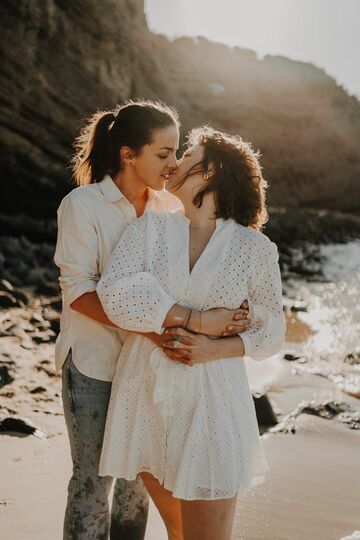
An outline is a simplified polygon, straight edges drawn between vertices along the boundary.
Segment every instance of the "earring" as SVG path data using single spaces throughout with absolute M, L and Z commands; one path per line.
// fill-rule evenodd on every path
M 209 171 L 206 171 L 203 175 L 203 179 L 206 181 L 208 181 L 208 180 L 210 176 Z

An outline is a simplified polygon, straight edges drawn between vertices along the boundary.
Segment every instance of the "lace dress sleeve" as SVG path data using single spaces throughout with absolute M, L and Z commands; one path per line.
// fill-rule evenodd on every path
M 285 319 L 282 304 L 282 292 L 280 272 L 278 262 L 278 252 L 275 244 L 267 240 L 257 249 L 255 249 L 253 261 L 251 268 L 251 276 L 249 282 L 249 302 L 250 314 L 253 322 L 249 329 L 239 335 L 243 339 L 245 350 L 245 355 L 250 357 L 255 360 L 261 360 L 269 357 L 280 351 L 283 345 L 285 332 Z
M 162 333 L 162 324 L 169 310 L 176 302 L 164 290 L 156 278 L 152 273 L 145 271 L 145 258 L 148 250 L 147 241 L 147 221 L 146 215 L 129 225 L 112 254 L 111 258 L 101 277 L 96 289 L 105 312 L 109 319 L 120 327 L 129 331 Z

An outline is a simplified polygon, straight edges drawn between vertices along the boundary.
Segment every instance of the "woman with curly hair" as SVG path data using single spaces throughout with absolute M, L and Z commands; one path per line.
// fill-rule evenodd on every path
M 126 339 L 118 361 L 112 389 L 100 463 L 100 474 L 133 480 L 139 474 L 165 522 L 170 540 L 230 539 L 237 492 L 262 481 L 268 466 L 261 444 L 254 407 L 243 360 L 245 355 L 259 360 L 277 353 L 281 348 L 285 329 L 277 248 L 260 230 L 267 217 L 265 206 L 265 183 L 258 160 L 250 145 L 240 138 L 205 127 L 193 130 L 188 137 L 188 146 L 174 176 L 169 179 L 167 189 L 181 201 L 184 209 L 165 214 L 149 212 L 128 227 L 114 251 L 97 287 L 97 291 L 108 318 L 121 327 L 134 332 Z M 231 324 L 224 333 L 210 327 L 208 316 L 214 308 L 235 309 L 247 299 L 252 321 L 248 329 L 235 336 Z M 160 348 L 138 332 L 164 332 L 168 338 Z M 188 364 L 172 361 L 187 357 Z

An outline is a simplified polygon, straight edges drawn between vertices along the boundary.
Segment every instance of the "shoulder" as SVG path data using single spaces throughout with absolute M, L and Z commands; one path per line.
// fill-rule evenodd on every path
M 165 212 L 171 212 L 176 211 L 182 208 L 182 205 L 180 201 L 175 196 L 164 189 L 164 190 L 156 192 L 156 197 L 161 207 L 161 210 Z
M 246 227 L 242 225 L 238 224 L 234 222 L 234 228 L 235 234 L 241 243 L 245 243 L 249 248 L 252 253 L 254 257 L 261 255 L 265 257 L 273 257 L 278 258 L 278 249 L 275 243 L 270 240 L 268 236 L 261 232 L 251 227 Z
M 60 211 L 65 208 L 90 208 L 98 202 L 99 196 L 99 188 L 97 184 L 90 184 L 88 185 L 82 186 L 75 188 L 66 195 L 61 202 L 59 209 Z

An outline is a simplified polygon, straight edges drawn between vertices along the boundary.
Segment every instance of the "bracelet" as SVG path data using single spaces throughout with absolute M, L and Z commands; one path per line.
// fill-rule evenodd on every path
M 190 308 L 188 312 L 185 324 L 183 326 L 184 329 L 187 330 L 188 330 L 188 326 L 190 322 L 191 317 L 193 310 Z

